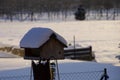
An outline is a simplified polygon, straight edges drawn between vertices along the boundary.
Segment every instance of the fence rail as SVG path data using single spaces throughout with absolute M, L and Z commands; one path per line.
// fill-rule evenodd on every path
M 82 72 L 68 73 L 61 73 L 60 76 L 60 80 L 100 80 L 101 77 L 103 72 L 105 71 L 93 71 L 95 72 L 91 71 L 93 72 Z M 56 78 L 55 80 L 57 80 Z
M 83 72 L 79 72 L 65 73 L 60 73 L 59 75 L 60 79 L 58 78 L 57 73 L 55 73 L 54 78 L 50 80 L 107 80 L 108 79 L 107 70 L 108 69 L 105 69 L 100 71 L 95 71 Z M 8 75 L 4 76 L 0 76 L 0 80 L 33 80 L 33 74 L 31 78 L 31 75 L 19 75 L 15 76 L 11 75 L 6 76 Z
M 0 77 L 0 80 L 30 80 L 30 75 L 23 75 L 15 76 L 9 75 L 11 76 L 4 76 Z M 32 78 L 32 80 L 33 80 L 33 79 Z

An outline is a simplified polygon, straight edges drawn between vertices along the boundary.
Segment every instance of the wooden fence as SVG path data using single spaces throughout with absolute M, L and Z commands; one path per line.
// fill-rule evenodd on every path
M 65 49 L 64 52 L 65 58 L 75 59 L 86 60 L 90 60 L 90 61 L 95 59 L 95 56 L 92 50 L 92 47 L 90 46 L 88 47 L 81 48 L 71 49 Z

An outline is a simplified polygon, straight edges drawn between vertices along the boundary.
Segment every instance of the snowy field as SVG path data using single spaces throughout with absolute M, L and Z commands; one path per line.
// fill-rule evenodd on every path
M 39 22 L 0 22 L 0 46 L 14 46 L 19 47 L 19 43 L 21 39 L 27 31 L 33 27 L 45 27 L 53 29 L 55 31 L 62 36 L 67 40 L 68 44 L 71 43 L 72 45 L 73 41 L 73 36 L 77 37 L 76 38 L 76 44 L 83 46 L 91 45 L 93 48 L 94 53 L 95 51 L 96 61 L 96 62 L 78 62 L 78 61 L 76 62 L 68 60 L 67 62 L 65 61 L 63 61 L 59 63 L 60 67 L 60 71 L 64 72 L 68 72 L 72 70 L 73 70 L 73 72 L 77 71 L 102 70 L 106 67 L 107 69 L 108 67 L 108 72 L 110 76 L 109 80 L 120 80 L 120 75 L 119 77 L 120 71 L 120 64 L 118 59 L 116 58 L 115 57 L 120 55 L 120 48 L 118 48 L 120 41 L 120 35 L 119 37 L 120 31 L 120 21 L 75 21 L 57 22 L 43 22 L 37 21 Z M 0 58 L 0 74 L 6 74 L 6 71 L 9 75 L 11 70 L 13 72 L 17 70 L 15 69 L 20 69 L 21 71 L 30 66 L 30 61 L 26 61 L 20 58 L 16 58 L 15 60 L 11 58 L 8 59 Z M 72 69 L 74 67 L 77 69 Z M 96 63 L 97 61 L 99 63 Z M 9 70 L 9 74 L 8 72 Z M 72 67 L 69 67 L 70 66 Z

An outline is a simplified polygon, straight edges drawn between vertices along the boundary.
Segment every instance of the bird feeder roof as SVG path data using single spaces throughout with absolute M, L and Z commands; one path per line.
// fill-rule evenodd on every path
M 27 32 L 21 40 L 20 43 L 20 47 L 25 48 L 38 48 L 48 41 L 49 40 L 51 35 L 54 34 L 55 35 L 57 40 L 59 40 L 62 44 L 66 46 L 67 45 L 67 41 L 61 36 L 52 30 L 48 28 L 35 27 L 37 28 L 33 28 Z

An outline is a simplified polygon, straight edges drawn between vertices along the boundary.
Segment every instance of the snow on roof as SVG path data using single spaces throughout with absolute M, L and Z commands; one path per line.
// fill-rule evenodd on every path
M 20 43 L 20 47 L 27 48 L 38 48 L 43 45 L 46 41 L 48 41 L 51 35 L 54 34 L 56 35 L 56 39 L 57 39 L 62 43 L 65 45 L 67 45 L 67 43 L 65 39 L 58 34 L 52 30 L 48 28 L 35 27 L 37 28 L 33 28 L 27 32 L 21 40 Z

